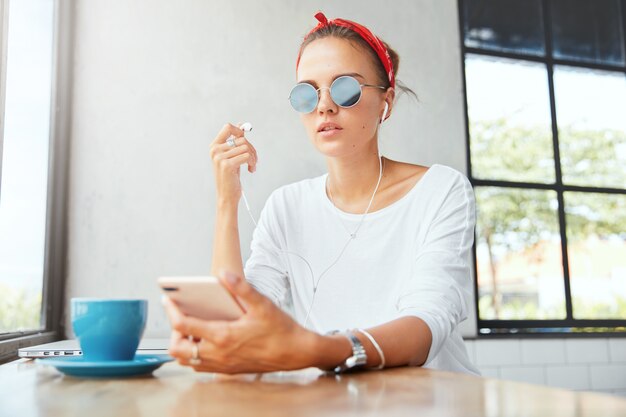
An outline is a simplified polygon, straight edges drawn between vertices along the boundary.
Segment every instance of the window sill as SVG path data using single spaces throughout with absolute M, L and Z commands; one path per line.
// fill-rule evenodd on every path
M 580 339 L 585 338 L 589 339 L 594 338 L 626 338 L 626 332 L 600 332 L 578 333 L 556 332 L 552 332 L 550 333 L 512 333 L 490 334 L 479 334 L 475 336 L 464 336 L 463 339 L 467 341 L 493 340 L 516 339 Z

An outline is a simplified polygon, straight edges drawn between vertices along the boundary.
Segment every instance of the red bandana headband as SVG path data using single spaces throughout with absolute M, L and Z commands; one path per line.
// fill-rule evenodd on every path
M 393 65 L 387 49 L 381 40 L 374 35 L 369 29 L 355 22 L 338 18 L 336 19 L 328 20 L 322 12 L 318 12 L 315 17 L 319 22 L 317 26 L 310 31 L 304 38 L 305 41 L 308 36 L 322 28 L 331 25 L 341 26 L 351 29 L 363 38 L 377 54 L 387 74 L 391 88 L 395 88 L 395 78 L 393 70 Z M 302 50 L 300 50 L 296 64 L 296 71 L 298 68 L 302 51 Z

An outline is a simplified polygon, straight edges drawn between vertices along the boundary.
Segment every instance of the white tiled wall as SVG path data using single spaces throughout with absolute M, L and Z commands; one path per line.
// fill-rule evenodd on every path
M 626 396 L 626 338 L 596 338 L 592 339 L 508 339 L 498 340 L 490 339 L 466 340 L 466 345 L 470 356 L 481 371 L 483 376 L 546 385 L 575 390 L 594 391 Z

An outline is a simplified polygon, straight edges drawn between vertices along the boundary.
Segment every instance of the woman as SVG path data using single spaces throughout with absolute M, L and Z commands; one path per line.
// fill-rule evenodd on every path
M 292 105 L 299 113 L 314 147 L 326 157 L 328 174 L 279 188 L 269 197 L 253 236 L 251 255 L 244 268 L 240 253 L 237 219 L 241 189 L 239 179 L 240 165 L 247 164 L 250 173 L 256 170 L 257 153 L 238 127 L 228 124 L 218 134 L 211 146 L 218 200 L 212 271 L 247 308 L 242 318 L 231 322 L 208 321 L 183 316 L 173 303 L 165 299 L 166 310 L 174 328 L 170 352 L 181 363 L 197 370 L 226 373 L 259 372 L 317 367 L 338 372 L 353 369 L 414 365 L 478 374 L 467 354 L 456 325 L 467 317 L 466 296 L 471 285 L 468 261 L 475 221 L 473 192 L 465 176 L 440 164 L 429 168 L 379 157 L 378 128 L 393 112 L 399 56 L 362 25 L 341 19 L 329 20 L 321 13 L 316 14 L 319 24 L 304 38 L 296 66 L 298 83 L 289 96 Z M 291 305 L 291 315 L 278 308 Z

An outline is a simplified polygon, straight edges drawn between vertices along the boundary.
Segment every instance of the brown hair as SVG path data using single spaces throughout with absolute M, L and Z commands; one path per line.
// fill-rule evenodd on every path
M 351 29 L 343 26 L 336 25 L 331 23 L 308 35 L 299 48 L 301 52 L 311 43 L 316 40 L 331 37 L 347 40 L 368 54 L 375 67 L 379 83 L 386 88 L 390 88 L 390 83 L 384 67 L 377 54 L 363 38 L 357 33 Z M 381 40 L 381 41 L 387 49 L 393 65 L 393 71 L 396 76 L 396 90 L 411 95 L 417 99 L 416 93 L 397 79 L 397 75 L 399 68 L 400 58 L 396 51 L 391 48 L 387 43 Z

